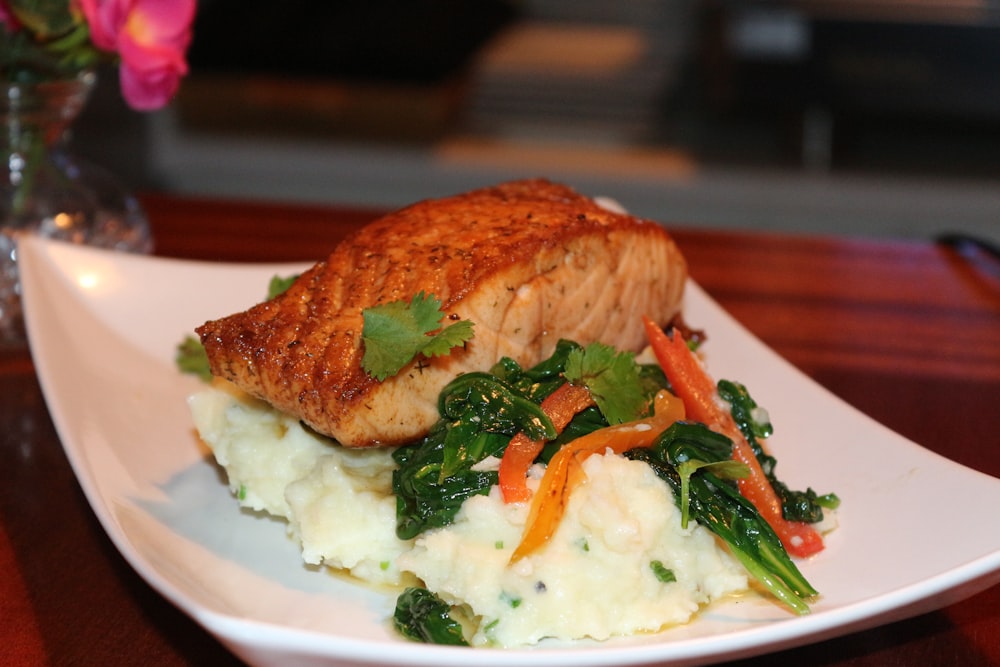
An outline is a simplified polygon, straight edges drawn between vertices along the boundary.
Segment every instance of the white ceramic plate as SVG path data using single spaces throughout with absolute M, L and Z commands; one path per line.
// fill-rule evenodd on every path
M 695 664 L 768 652 L 865 628 L 943 606 L 1000 582 L 1000 481 L 949 461 L 894 434 L 829 394 L 765 347 L 692 283 L 686 297 L 686 320 L 712 334 L 706 352 L 712 375 L 744 381 L 770 413 L 777 432 L 769 441 L 789 486 L 836 492 L 841 497 L 840 528 L 828 538 L 826 550 L 800 567 L 822 594 L 809 616 L 794 617 L 766 600 L 751 597 L 711 607 L 690 624 L 650 636 L 597 643 L 552 644 L 525 651 L 466 649 L 420 645 L 399 640 L 389 625 L 394 598 L 302 565 L 298 549 L 280 522 L 239 511 L 221 475 L 195 437 L 185 400 L 199 382 L 176 372 L 172 358 L 179 339 L 203 321 L 243 309 L 260 299 L 271 276 L 300 270 L 302 266 L 213 264 L 132 256 L 28 238 L 18 247 L 26 316 L 35 363 L 51 413 L 69 459 L 95 513 L 122 554 L 149 583 L 250 664 L 287 666 L 297 664 L 466 666 Z

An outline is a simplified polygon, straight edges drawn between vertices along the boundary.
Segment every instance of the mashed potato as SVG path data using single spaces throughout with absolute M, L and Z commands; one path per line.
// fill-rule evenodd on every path
M 229 388 L 217 386 L 191 397 L 190 406 L 198 431 L 228 475 L 230 486 L 242 505 L 287 519 L 291 534 L 301 543 L 304 561 L 340 569 L 372 584 L 408 584 L 415 578 L 450 603 L 465 609 L 474 626 L 472 644 L 510 647 L 528 645 L 549 637 L 561 639 L 602 638 L 651 631 L 687 621 L 705 603 L 748 588 L 747 574 L 706 529 L 693 523 L 683 530 L 669 489 L 646 464 L 611 455 L 591 457 L 583 464 L 588 480 L 574 491 L 559 529 L 544 549 L 512 565 L 507 564 L 523 530 L 528 510 L 527 503 L 504 504 L 496 488 L 488 495 L 467 499 L 452 525 L 425 532 L 414 540 L 402 541 L 395 537 L 395 499 L 391 492 L 392 458 L 388 449 L 344 449 L 302 427 L 299 422 Z M 676 581 L 664 581 L 668 569 Z

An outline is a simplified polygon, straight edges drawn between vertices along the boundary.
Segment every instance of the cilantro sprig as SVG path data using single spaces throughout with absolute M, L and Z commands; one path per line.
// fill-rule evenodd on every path
M 191 335 L 186 335 L 175 349 L 175 362 L 178 369 L 183 373 L 195 375 L 205 382 L 210 382 L 212 378 L 209 361 L 205 349 L 200 340 Z
M 459 320 L 442 327 L 440 322 L 447 316 L 441 309 L 441 301 L 434 296 L 421 291 L 409 301 L 403 300 L 391 302 L 365 309 L 363 315 L 362 341 L 364 349 L 361 367 L 379 382 L 396 374 L 407 364 L 418 356 L 432 357 L 448 355 L 453 348 L 462 346 L 474 337 L 473 324 L 470 320 Z
M 185 335 L 175 350 L 175 364 L 180 372 L 197 376 L 204 382 L 211 382 L 213 377 L 205 348 L 199 339 L 191 335 Z M 288 289 L 298 279 L 299 273 L 286 276 L 273 275 L 268 283 L 266 299 L 270 300 L 278 296 Z
M 647 399 L 640 380 L 640 369 L 632 353 L 620 351 L 611 346 L 601 343 L 591 343 L 585 347 L 572 350 L 566 359 L 565 378 L 571 382 L 585 385 L 590 391 L 601 412 L 609 424 L 623 423 L 642 417 L 647 408 Z
M 273 299 L 288 290 L 292 285 L 300 276 L 300 274 L 293 274 L 286 276 L 273 275 L 269 282 L 267 293 L 267 300 Z

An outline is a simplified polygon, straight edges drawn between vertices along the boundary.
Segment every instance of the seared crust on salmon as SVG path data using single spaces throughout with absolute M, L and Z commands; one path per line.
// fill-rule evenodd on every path
M 561 337 L 585 344 L 596 341 L 635 351 L 644 344 L 643 313 L 664 324 L 679 312 L 687 266 L 672 239 L 658 224 L 608 210 L 568 188 L 542 180 L 525 180 L 415 204 L 374 221 L 340 243 L 329 257 L 302 274 L 284 294 L 239 313 L 206 323 L 197 329 L 214 373 L 347 446 L 400 445 L 422 436 L 438 418 L 436 397 L 444 385 L 460 373 L 486 370 L 506 355 L 527 366 L 548 357 Z M 374 305 L 411 298 L 421 291 L 441 299 L 443 311 L 453 318 L 474 321 L 474 339 L 443 357 L 415 359 L 396 375 L 379 383 L 361 368 L 363 310 Z

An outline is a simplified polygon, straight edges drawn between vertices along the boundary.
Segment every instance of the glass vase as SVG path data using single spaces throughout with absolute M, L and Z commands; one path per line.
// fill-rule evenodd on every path
M 73 154 L 69 148 L 70 132 L 74 121 L 87 102 L 96 82 L 96 73 L 86 70 L 74 78 L 4 84 L 0 107 L 3 134 L 0 140 L 4 153 L 4 179 L 0 185 L 0 325 L 0 345 L 22 345 L 25 339 L 17 265 L 16 241 L 23 234 L 33 234 L 74 243 L 132 252 L 150 252 L 152 244 L 146 216 L 138 202 L 108 171 Z

